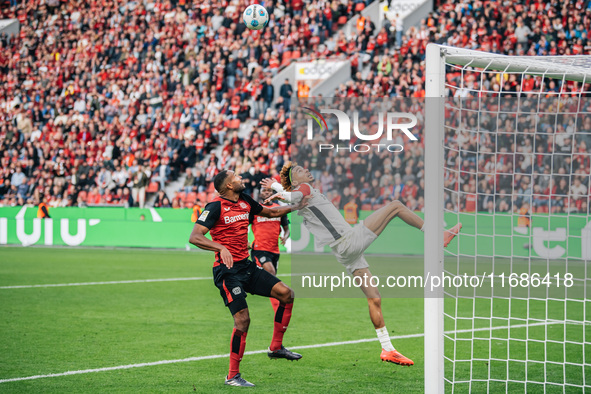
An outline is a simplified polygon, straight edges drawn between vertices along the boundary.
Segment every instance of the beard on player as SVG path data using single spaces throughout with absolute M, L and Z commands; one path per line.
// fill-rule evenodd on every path
M 235 190 L 238 194 L 239 193 L 243 192 L 246 188 L 245 184 L 243 180 L 242 180 L 235 186 Z

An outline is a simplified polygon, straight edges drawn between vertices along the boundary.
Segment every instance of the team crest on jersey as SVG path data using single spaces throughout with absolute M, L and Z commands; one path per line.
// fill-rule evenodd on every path
M 241 291 L 240 287 L 236 287 L 232 289 L 232 293 L 235 295 L 237 295 L 241 293 Z
M 241 202 L 240 205 L 241 208 L 246 209 L 247 207 L 247 205 L 245 203 Z
M 198 220 L 201 221 L 205 221 L 207 218 L 210 211 L 209 210 L 205 210 L 205 212 L 204 210 L 200 216 L 199 216 Z

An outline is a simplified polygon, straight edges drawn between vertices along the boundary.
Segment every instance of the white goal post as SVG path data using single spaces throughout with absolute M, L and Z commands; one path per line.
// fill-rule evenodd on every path
M 591 349 L 591 329 L 587 309 L 591 303 L 586 294 L 587 266 L 591 260 L 591 223 L 589 203 L 590 170 L 585 168 L 591 149 L 591 131 L 582 123 L 591 118 L 591 56 L 551 56 L 541 57 L 507 56 L 428 43 L 426 51 L 425 168 L 425 223 L 424 264 L 425 276 L 461 275 L 466 269 L 485 283 L 490 295 L 477 289 L 425 288 L 424 313 L 425 393 L 464 392 L 509 392 L 513 390 L 553 392 L 591 390 L 591 357 L 584 357 Z M 457 220 L 468 221 L 467 230 L 448 251 L 443 248 L 443 231 Z M 567 181 L 567 193 L 544 194 L 538 181 L 546 183 L 551 192 L 557 178 Z M 500 275 L 525 275 L 511 288 Z M 548 272 L 547 283 L 556 282 L 544 292 L 534 278 L 543 277 Z M 581 189 L 581 181 L 587 189 L 587 197 L 573 192 Z M 480 213 L 478 208 L 484 200 L 491 209 Z M 475 141 L 467 149 L 461 145 L 459 139 Z M 504 189 L 499 185 L 504 178 L 512 186 Z M 481 188 L 488 180 L 492 186 L 489 192 Z M 473 198 L 476 210 L 466 202 L 467 196 Z M 502 278 L 505 286 L 501 293 L 496 290 Z M 570 271 L 574 272 L 574 280 L 567 282 Z M 573 163 L 582 156 L 583 166 Z M 450 153 L 456 158 L 451 162 L 446 156 Z M 531 122 L 531 127 L 523 128 L 524 122 Z M 505 108 L 500 100 L 510 100 Z M 563 120 L 573 127 L 562 127 Z

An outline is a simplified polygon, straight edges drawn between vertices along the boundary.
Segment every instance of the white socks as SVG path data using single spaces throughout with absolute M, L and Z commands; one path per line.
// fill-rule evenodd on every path
M 425 225 L 424 223 L 420 230 L 423 232 L 425 232 Z
M 382 348 L 383 349 L 387 351 L 394 351 L 395 349 L 392 344 L 390 340 L 387 328 L 385 326 L 379 329 L 376 329 L 377 336 L 381 344 Z

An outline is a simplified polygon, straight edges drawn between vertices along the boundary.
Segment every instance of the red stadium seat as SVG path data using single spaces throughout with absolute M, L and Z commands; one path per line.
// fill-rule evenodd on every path
M 215 187 L 213 182 L 210 182 L 207 188 L 207 192 L 210 193 L 215 192 Z
M 217 193 L 213 192 L 214 193 L 208 193 L 206 201 L 209 202 L 210 202 L 217 197 Z
M 81 201 L 86 201 L 87 197 L 87 192 L 83 190 L 81 191 L 80 191 L 78 196 L 83 200 Z
M 91 192 L 90 194 L 89 192 L 86 198 L 86 203 L 90 205 L 92 204 L 96 204 L 100 203 L 101 198 L 99 194 L 97 193 L 95 194 Z
M 154 193 L 158 192 L 159 188 L 159 184 L 156 182 L 151 182 L 147 188 L 146 191 L 146 193 Z
M 370 204 L 364 204 L 361 206 L 361 210 L 365 211 L 369 211 L 372 210 L 372 205 Z
M 226 126 L 230 129 L 235 130 L 239 129 L 240 125 L 240 119 L 237 119 L 237 118 L 228 121 Z
M 289 65 L 291 60 L 291 52 L 289 51 L 284 51 L 282 55 L 282 60 L 281 67 Z
M 355 5 L 355 12 L 360 12 L 365 8 L 365 4 L 360 2 Z
M 195 192 L 191 192 L 187 194 L 184 200 L 187 204 L 189 202 L 194 203 L 197 198 L 197 193 Z
M 176 198 L 177 198 L 184 201 L 186 198 L 186 193 L 184 192 L 178 192 L 175 197 Z
M 348 20 L 347 16 L 345 15 L 341 16 L 340 16 L 337 21 L 337 24 L 342 25 L 346 24 Z
M 292 53 L 291 58 L 296 60 L 300 58 L 301 56 L 301 51 L 297 50 L 294 50 Z
M 198 198 L 201 202 L 205 202 L 207 198 L 207 193 L 203 192 L 199 192 L 197 198 L 198 196 Z

